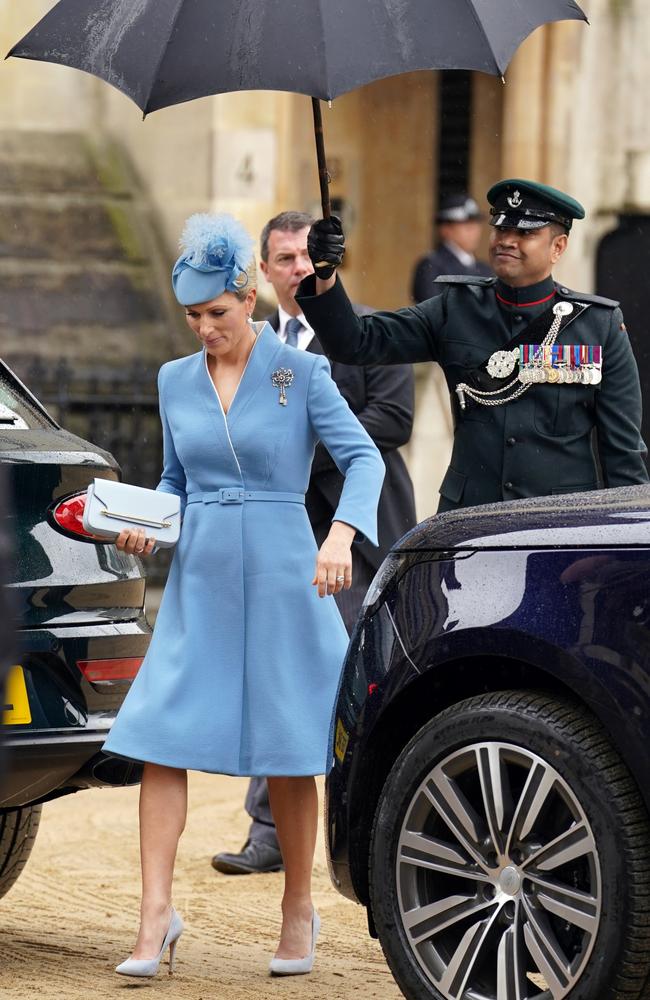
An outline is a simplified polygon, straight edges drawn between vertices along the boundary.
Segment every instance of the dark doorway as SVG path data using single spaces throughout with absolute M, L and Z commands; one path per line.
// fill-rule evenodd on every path
M 650 251 L 650 215 L 640 214 L 620 215 L 618 228 L 605 236 L 599 245 L 596 262 L 596 285 L 597 293 L 620 301 L 631 342 L 639 368 L 644 404 L 642 431 L 646 444 L 650 443 L 650 341 L 647 330 L 647 306 L 646 297 Z

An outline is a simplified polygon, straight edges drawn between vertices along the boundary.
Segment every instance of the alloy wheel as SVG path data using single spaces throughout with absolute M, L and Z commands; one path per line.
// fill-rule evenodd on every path
M 401 827 L 396 859 L 399 908 L 405 937 L 425 976 L 446 1000 L 563 1000 L 577 983 L 588 962 L 601 920 L 601 871 L 594 833 L 574 791 L 549 763 L 523 747 L 503 742 L 480 742 L 452 752 L 429 772 L 411 798 Z

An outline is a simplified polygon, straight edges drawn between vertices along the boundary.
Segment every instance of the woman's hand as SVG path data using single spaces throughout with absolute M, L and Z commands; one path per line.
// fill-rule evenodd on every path
M 140 556 L 150 555 L 154 548 L 156 539 L 151 537 L 147 537 L 143 529 L 138 529 L 134 530 L 125 529 L 118 536 L 115 542 L 117 548 L 129 554 L 134 554 Z
M 317 556 L 316 571 L 312 584 L 317 585 L 319 598 L 338 593 L 343 589 L 350 589 L 352 582 L 352 567 L 351 546 L 357 530 L 343 522 L 335 521 Z

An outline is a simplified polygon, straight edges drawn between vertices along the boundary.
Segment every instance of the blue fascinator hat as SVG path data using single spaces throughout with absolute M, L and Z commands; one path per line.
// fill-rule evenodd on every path
M 179 242 L 182 252 L 175 264 L 172 273 L 172 282 L 174 293 L 180 304 L 187 306 L 212 300 L 227 291 L 236 292 L 245 288 L 249 281 L 247 270 L 253 257 L 255 243 L 242 225 L 229 214 L 196 213 L 188 218 Z

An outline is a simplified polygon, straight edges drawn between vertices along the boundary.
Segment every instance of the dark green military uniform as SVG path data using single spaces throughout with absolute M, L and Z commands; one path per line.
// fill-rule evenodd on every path
M 440 510 L 516 498 L 643 483 L 649 481 L 644 459 L 646 450 L 640 435 L 641 397 L 638 373 L 618 303 L 571 291 L 550 279 L 537 285 L 514 289 L 495 278 L 441 278 L 442 294 L 410 308 L 357 318 L 339 280 L 332 290 L 316 297 L 313 276 L 304 281 L 297 300 L 331 358 L 349 364 L 364 364 L 436 361 L 442 366 L 450 391 L 455 425 L 453 455 L 440 490 Z M 602 346 L 602 382 L 598 385 L 570 384 L 536 384 L 520 398 L 501 406 L 481 406 L 470 400 L 462 412 L 454 389 L 494 352 L 502 349 L 524 328 L 557 301 L 584 302 L 589 307 L 560 334 L 558 343 Z M 592 447 L 592 431 L 596 432 L 600 469 Z
M 542 228 L 552 226 L 547 262 L 556 259 L 557 242 L 585 212 L 579 202 L 557 189 L 519 178 L 496 183 L 486 195 L 491 206 L 492 226 L 504 232 L 494 244 L 499 273 L 512 276 L 515 288 L 498 278 L 440 277 L 441 294 L 411 308 L 357 318 L 340 283 L 317 297 L 313 275 L 304 281 L 296 298 L 329 357 L 348 364 L 388 364 L 437 361 L 443 369 L 450 390 L 455 430 L 451 463 L 440 489 L 440 510 L 533 496 L 647 483 L 646 449 L 640 435 L 641 395 L 638 373 L 618 302 L 577 293 L 555 283 L 551 276 L 522 288 L 527 262 L 539 275 L 540 256 L 517 250 L 517 241 Z M 338 219 L 314 224 L 307 243 L 317 272 L 326 279 L 342 259 L 343 237 Z

